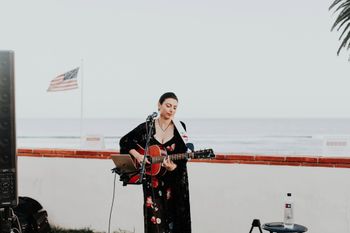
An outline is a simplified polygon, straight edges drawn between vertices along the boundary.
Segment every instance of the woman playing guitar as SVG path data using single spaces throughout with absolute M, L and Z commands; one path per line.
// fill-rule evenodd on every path
M 143 184 L 144 202 L 144 215 L 145 233 L 191 233 L 191 227 L 190 208 L 189 199 L 188 178 L 187 171 L 186 160 L 171 160 L 169 156 L 165 156 L 160 166 L 166 169 L 166 172 L 154 176 L 146 173 Z M 154 120 L 151 134 L 150 145 L 156 145 L 163 149 L 169 155 L 186 152 L 187 148 L 177 129 L 172 121 L 175 115 L 178 105 L 178 98 L 173 92 L 166 92 L 160 98 L 158 104 L 159 117 Z M 145 148 L 147 136 L 147 124 L 145 121 L 120 139 L 120 153 L 128 153 L 134 157 L 137 162 L 142 163 L 144 155 L 139 152 L 140 146 Z M 152 163 L 146 157 L 146 164 Z M 182 126 L 186 129 L 185 123 L 181 122 Z

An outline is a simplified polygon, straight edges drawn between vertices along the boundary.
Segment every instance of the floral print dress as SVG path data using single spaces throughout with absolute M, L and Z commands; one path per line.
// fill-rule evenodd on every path
M 187 167 L 187 161 L 183 160 L 173 161 L 177 164 L 177 168 L 173 171 L 167 171 L 163 176 L 151 176 L 147 175 L 144 184 L 143 182 L 144 204 L 144 217 L 145 233 L 191 233 L 191 227 L 189 195 Z M 143 123 L 120 139 L 120 149 L 121 153 L 127 153 L 132 149 L 137 149 L 138 145 L 144 147 L 146 143 L 147 133 L 146 123 Z M 168 155 L 186 152 L 187 148 L 184 144 L 177 130 L 175 129 L 173 138 L 163 144 L 158 141 L 152 136 L 150 141 L 150 145 L 157 145 L 166 150 Z M 154 126 L 152 129 L 152 135 L 156 134 Z M 185 127 L 184 123 L 180 123 Z

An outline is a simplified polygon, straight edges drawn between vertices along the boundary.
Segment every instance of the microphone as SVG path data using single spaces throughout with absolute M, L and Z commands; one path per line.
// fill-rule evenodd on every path
M 157 117 L 158 113 L 156 112 L 154 112 L 147 117 L 147 121 L 151 121 L 152 120 L 156 117 Z

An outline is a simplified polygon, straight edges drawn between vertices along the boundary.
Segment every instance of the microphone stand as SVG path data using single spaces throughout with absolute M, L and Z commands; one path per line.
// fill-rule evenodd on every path
M 148 155 L 149 146 L 149 142 L 150 140 L 153 127 L 154 122 L 153 119 L 154 119 L 153 116 L 149 116 L 146 120 L 146 127 L 147 135 L 146 144 L 144 150 L 144 155 L 140 171 L 140 183 L 144 183 L 143 182 L 145 171 L 146 163 L 146 159 Z

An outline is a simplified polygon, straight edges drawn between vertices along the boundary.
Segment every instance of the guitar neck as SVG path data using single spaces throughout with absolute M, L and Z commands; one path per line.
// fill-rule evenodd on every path
M 195 153 L 194 152 L 190 152 L 188 153 L 183 153 L 168 155 L 169 156 L 171 160 L 182 160 L 186 159 L 193 158 L 195 157 Z M 151 158 L 153 164 L 154 163 L 159 163 L 163 162 L 164 158 L 164 156 L 156 156 Z

